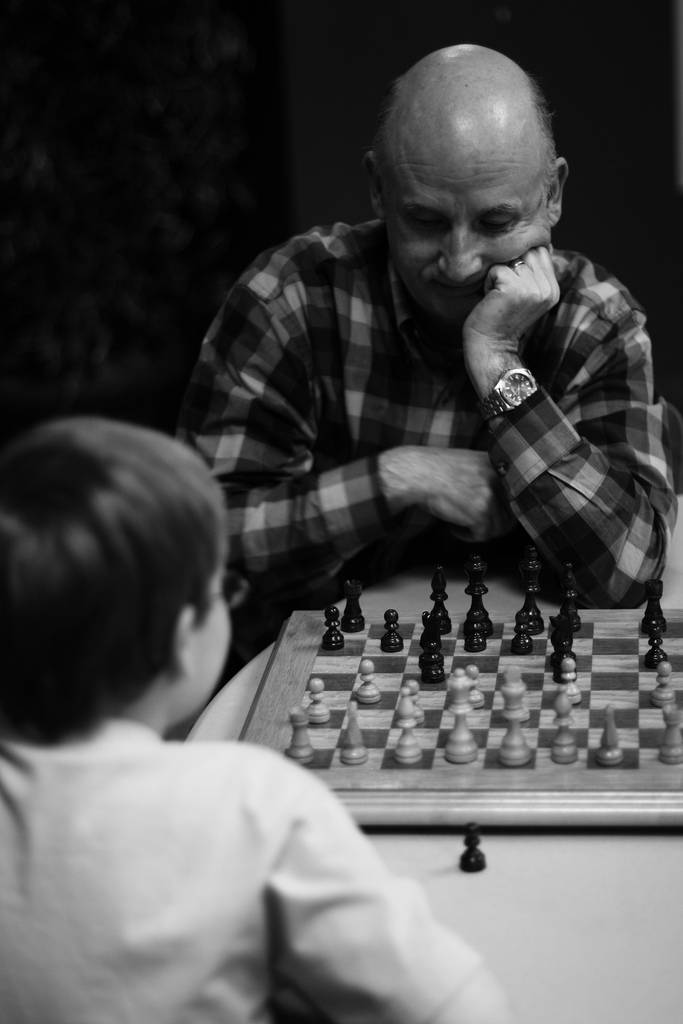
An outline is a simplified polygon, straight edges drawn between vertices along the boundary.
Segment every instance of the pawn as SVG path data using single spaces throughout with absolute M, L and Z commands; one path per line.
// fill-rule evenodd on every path
M 381 699 L 381 692 L 374 680 L 374 662 L 368 658 L 363 658 L 360 663 L 359 667 L 359 671 L 361 678 L 360 684 L 354 692 L 354 698 L 359 704 L 366 705 L 372 705 L 378 703 Z
M 662 633 L 660 628 L 653 629 L 648 638 L 649 648 L 644 657 L 644 666 L 651 669 L 656 669 L 658 665 L 661 661 L 668 660 L 668 656 L 662 647 Z
M 420 684 L 415 678 L 406 680 L 405 685 L 411 695 L 413 702 L 414 715 L 417 725 L 422 725 L 425 719 L 425 714 L 420 702 Z
M 672 706 L 675 701 L 675 692 L 671 680 L 672 668 L 671 663 L 667 660 L 661 660 L 657 666 L 657 686 L 651 691 L 650 698 L 650 703 L 656 707 L 665 708 Z
M 384 614 L 385 632 L 380 641 L 380 646 L 382 651 L 388 653 L 394 653 L 402 650 L 404 646 L 403 639 L 399 631 L 398 618 L 398 612 L 394 609 L 387 609 Z
M 485 869 L 486 865 L 486 859 L 484 854 L 479 847 L 480 841 L 480 831 L 478 826 L 474 823 L 470 823 L 465 826 L 465 837 L 464 841 L 465 849 L 461 855 L 459 863 L 460 869 L 466 872 L 477 872 Z
M 364 742 L 358 718 L 358 708 L 356 702 L 352 700 L 348 704 L 347 723 L 344 740 L 340 752 L 340 760 L 346 765 L 355 765 L 364 763 L 368 758 L 368 752 Z
M 402 729 L 407 723 L 413 721 L 417 724 L 414 701 L 410 689 L 406 686 L 402 686 L 400 692 L 396 710 L 397 714 L 396 719 L 396 723 L 397 727 Z
M 551 745 L 551 759 L 557 764 L 570 764 L 577 760 L 578 754 L 577 745 L 571 729 L 571 702 L 566 691 L 560 690 L 554 704 L 556 715 L 557 730 Z
M 596 761 L 599 765 L 607 767 L 619 765 L 623 760 L 624 755 L 619 743 L 618 732 L 616 726 L 614 708 L 611 704 L 606 706 L 605 713 L 605 722 L 600 745 L 595 755 Z
M 325 650 L 337 650 L 344 647 L 344 636 L 340 628 L 340 616 L 339 609 L 334 605 L 330 605 L 325 608 L 325 626 L 327 627 L 321 641 L 321 647 Z
M 512 653 L 518 655 L 523 655 L 532 653 L 533 649 L 533 640 L 529 626 L 529 620 L 526 612 L 523 609 L 515 614 L 515 623 L 514 634 L 511 641 L 510 648 Z
M 521 767 L 532 759 L 533 753 L 526 740 L 519 719 L 514 718 L 509 721 L 507 730 L 503 737 L 498 753 L 498 761 L 506 767 Z
M 675 705 L 664 710 L 665 729 L 662 744 L 659 751 L 659 760 L 666 764 L 678 764 L 683 763 L 683 739 L 681 733 L 681 712 Z
M 401 734 L 393 751 L 394 757 L 399 764 L 406 765 L 412 765 L 422 761 L 422 750 L 418 741 L 414 734 L 414 730 L 416 726 L 416 720 L 413 718 L 404 723 Z
M 469 699 L 471 707 L 475 709 L 483 708 L 485 701 L 485 697 L 478 685 L 479 669 L 475 664 L 471 663 L 465 666 L 465 671 L 471 683 L 470 690 Z
M 324 700 L 324 681 L 319 677 L 312 677 L 309 682 L 308 687 L 310 695 L 310 702 L 307 708 L 307 714 L 309 723 L 314 724 L 326 724 L 330 719 L 330 710 Z
M 471 708 L 470 699 L 470 680 L 464 668 L 458 666 L 453 669 L 448 678 L 447 683 L 447 692 L 445 704 L 445 709 L 455 714 L 461 711 L 466 711 Z
M 444 755 L 447 761 L 458 764 L 467 763 L 477 760 L 478 752 L 478 747 L 473 734 L 468 725 L 466 712 L 458 711 L 455 715 L 455 724 L 450 732 L 445 745 Z
M 577 682 L 576 663 L 573 657 L 567 657 L 562 659 L 560 666 L 560 682 L 557 687 L 564 691 L 569 699 L 572 705 L 580 704 L 582 699 L 582 694 Z
M 290 709 L 289 718 L 293 730 L 290 744 L 285 750 L 285 754 L 303 764 L 311 763 L 314 756 L 314 749 L 310 742 L 308 730 L 308 716 L 305 710 L 300 706 L 296 706 Z

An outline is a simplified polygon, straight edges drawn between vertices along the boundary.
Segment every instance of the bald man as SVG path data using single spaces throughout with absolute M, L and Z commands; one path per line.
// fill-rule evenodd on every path
M 295 607 L 319 607 L 340 597 L 343 580 L 354 575 L 369 584 L 415 560 L 460 566 L 474 546 L 492 562 L 505 552 L 515 563 L 529 540 L 558 575 L 564 562 L 573 562 L 580 602 L 601 607 L 638 605 L 644 598 L 644 583 L 662 572 L 677 510 L 669 425 L 674 413 L 653 391 L 653 370 L 644 312 L 619 280 L 581 254 L 553 249 L 550 236 L 561 215 L 568 162 L 556 154 L 547 105 L 536 83 L 507 56 L 479 46 L 458 44 L 425 56 L 391 87 L 366 162 L 375 221 L 315 228 L 260 256 L 233 286 L 206 337 L 180 413 L 179 434 L 204 454 L 224 487 L 228 503 L 233 565 L 251 585 L 238 635 L 252 629 L 253 651 L 273 637 L 284 616 Z

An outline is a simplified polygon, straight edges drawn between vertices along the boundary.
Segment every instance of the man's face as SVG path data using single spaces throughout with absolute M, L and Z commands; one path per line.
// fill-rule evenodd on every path
M 375 210 L 386 223 L 390 250 L 395 267 L 412 298 L 427 319 L 442 327 L 459 326 L 483 296 L 485 279 L 492 265 L 510 262 L 531 247 L 550 244 L 551 228 L 559 217 L 559 211 L 549 199 L 545 167 L 540 160 L 477 159 L 397 159 L 380 171 L 375 164 L 374 177 L 377 188 L 372 196 Z

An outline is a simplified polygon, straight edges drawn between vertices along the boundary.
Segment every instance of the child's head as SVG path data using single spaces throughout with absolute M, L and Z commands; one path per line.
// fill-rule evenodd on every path
M 225 658 L 229 629 L 224 608 L 216 609 L 225 550 L 222 495 L 200 458 L 188 448 L 157 431 L 100 418 L 76 417 L 41 424 L 8 445 L 0 454 L 0 712 L 15 731 L 48 743 L 91 729 L 103 716 L 115 714 L 140 698 L 155 679 L 174 676 L 179 622 L 198 629 L 214 614 L 225 621 L 208 637 L 218 650 L 202 656 L 198 674 L 215 676 L 197 683 L 205 689 L 214 685 Z M 198 692 L 197 703 L 209 694 Z

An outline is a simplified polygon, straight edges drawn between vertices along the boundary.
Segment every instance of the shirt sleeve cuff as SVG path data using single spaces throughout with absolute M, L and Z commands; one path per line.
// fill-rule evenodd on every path
M 581 441 L 580 436 L 561 414 L 544 389 L 540 388 L 518 408 L 496 419 L 491 425 L 492 441 L 489 451 L 490 460 L 511 499 L 515 498 L 539 476 L 572 452 Z

